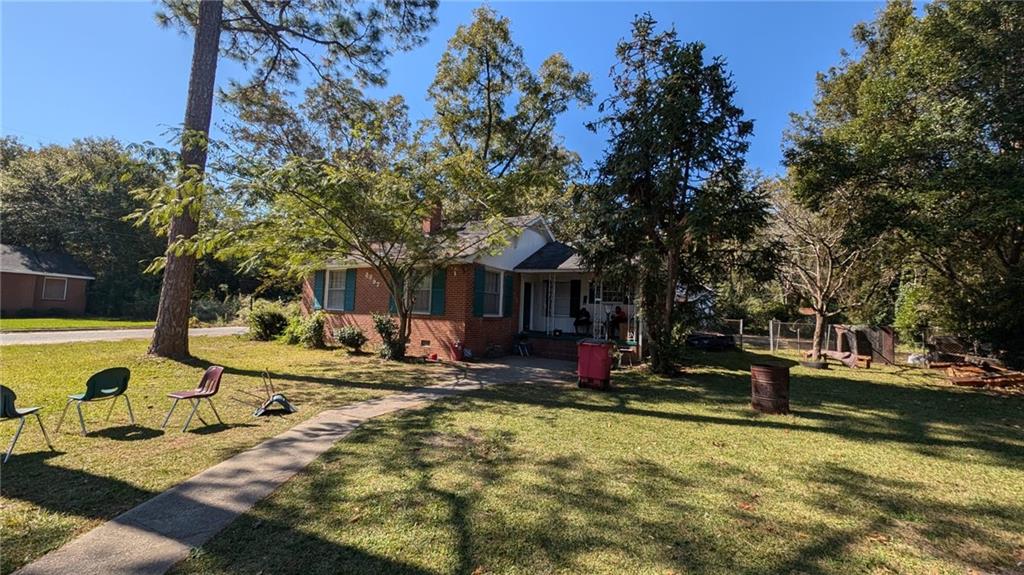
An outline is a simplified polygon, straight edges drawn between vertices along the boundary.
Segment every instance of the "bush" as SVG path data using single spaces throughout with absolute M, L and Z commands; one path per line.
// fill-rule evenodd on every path
M 281 334 L 289 323 L 281 305 L 269 302 L 261 301 L 256 304 L 248 315 L 247 320 L 250 336 L 254 339 L 260 341 L 268 341 Z
M 375 330 L 381 336 L 382 344 L 379 351 L 380 356 L 385 359 L 403 359 L 405 352 L 404 345 L 401 344 L 400 340 L 398 324 L 388 315 L 373 313 L 372 318 Z
M 293 345 L 300 344 L 310 348 L 322 349 L 326 347 L 324 332 L 326 317 L 323 312 L 317 312 L 306 317 L 298 316 L 292 316 L 289 321 L 280 338 L 283 342 Z
M 362 346 L 366 343 L 368 339 L 364 332 L 358 327 L 354 325 L 349 325 L 333 331 L 334 338 L 337 342 L 357 352 L 361 351 Z
M 211 295 L 192 300 L 191 305 L 191 315 L 204 323 L 228 323 L 235 320 L 241 306 L 241 302 L 237 296 L 227 296 L 222 300 Z
M 303 319 L 299 316 L 294 316 L 289 319 L 288 324 L 278 339 L 283 342 L 290 345 L 296 345 L 300 343 L 303 326 Z

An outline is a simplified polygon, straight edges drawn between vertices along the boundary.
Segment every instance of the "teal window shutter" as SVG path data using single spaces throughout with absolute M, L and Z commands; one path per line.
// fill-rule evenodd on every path
M 503 317 L 512 317 L 513 297 L 513 276 L 512 272 L 504 272 L 503 303 Z
M 443 268 L 434 271 L 431 283 L 431 298 L 430 315 L 445 315 L 445 306 L 446 274 L 447 270 Z
M 318 310 L 323 308 L 323 300 L 325 285 L 325 270 L 319 270 L 314 273 L 313 286 L 313 309 Z
M 482 317 L 484 306 L 484 292 L 486 277 L 486 270 L 482 265 L 476 264 L 474 268 L 473 306 L 473 317 Z
M 355 311 L 355 295 L 357 271 L 356 269 L 348 269 L 346 272 L 345 286 L 344 309 L 346 311 Z

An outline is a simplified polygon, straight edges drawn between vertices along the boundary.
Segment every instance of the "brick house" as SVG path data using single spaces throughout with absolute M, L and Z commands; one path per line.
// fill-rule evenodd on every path
M 94 278 L 86 267 L 67 254 L 40 252 L 25 247 L 0 244 L 0 313 L 11 315 L 22 313 L 40 314 L 54 311 L 74 315 L 84 314 L 86 306 L 86 283 Z
M 630 297 L 620 290 L 605 289 L 581 264 L 572 248 L 557 241 L 542 216 L 528 216 L 507 219 L 518 233 L 499 254 L 471 254 L 444 269 L 437 270 L 416 289 L 408 354 L 415 356 L 436 354 L 441 358 L 454 359 L 453 347 L 459 343 L 476 356 L 509 353 L 519 338 L 526 337 L 537 355 L 567 359 L 575 359 L 575 343 L 582 337 L 608 335 L 607 326 L 602 320 L 578 327 L 573 324 L 581 308 L 586 308 L 593 318 L 603 318 L 616 306 L 623 308 L 631 319 L 621 326 L 620 339 L 634 338 L 636 322 Z M 381 342 L 372 327 L 371 313 L 387 313 L 390 307 L 390 295 L 379 275 L 369 267 L 328 266 L 306 278 L 302 291 L 303 311 L 324 310 L 328 318 L 328 337 L 334 329 L 347 325 L 356 325 L 366 333 L 372 344 Z

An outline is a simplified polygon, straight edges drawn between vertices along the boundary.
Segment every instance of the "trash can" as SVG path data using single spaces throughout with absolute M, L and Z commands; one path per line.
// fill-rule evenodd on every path
M 605 340 L 585 339 L 578 342 L 577 346 L 578 358 L 578 386 L 599 389 L 608 389 L 610 385 L 610 374 L 612 363 L 612 352 L 614 344 Z
M 755 410 L 763 413 L 778 414 L 784 414 L 789 413 L 789 388 L 790 380 L 789 367 L 780 365 L 762 364 L 753 364 L 750 369 L 751 373 L 751 407 Z

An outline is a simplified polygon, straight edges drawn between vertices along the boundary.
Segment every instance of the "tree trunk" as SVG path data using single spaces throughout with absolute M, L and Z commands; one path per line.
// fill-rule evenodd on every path
M 815 310 L 815 325 L 813 335 L 811 361 L 820 361 L 822 354 L 822 348 L 824 336 L 825 324 L 825 314 L 818 310 Z
M 673 283 L 676 276 L 674 262 L 668 262 L 671 272 L 663 275 L 654 271 L 641 278 L 641 305 L 649 337 L 650 367 L 653 372 L 663 374 L 671 374 L 675 371 L 672 326 L 672 312 L 674 308 L 674 290 L 664 283 L 669 281 L 666 276 L 671 276 Z M 663 263 L 660 259 L 656 262 L 649 262 L 641 268 L 647 270 L 659 270 Z
M 181 147 L 182 173 L 178 186 L 187 186 L 190 181 L 199 184 L 204 173 L 207 159 L 207 139 L 211 120 L 223 6 L 222 0 L 206 0 L 199 3 L 199 19 L 196 29 Z M 174 255 L 169 248 L 178 240 L 191 238 L 197 232 L 198 222 L 187 209 L 184 213 L 174 216 L 169 226 L 168 246 L 154 334 L 149 350 L 150 354 L 166 357 L 179 358 L 188 356 L 188 326 L 194 278 L 195 258 L 190 254 Z

